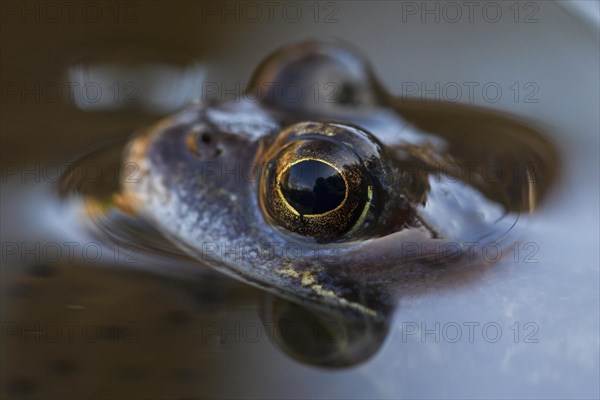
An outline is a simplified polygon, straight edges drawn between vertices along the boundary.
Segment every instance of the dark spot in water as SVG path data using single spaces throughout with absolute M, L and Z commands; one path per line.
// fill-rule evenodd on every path
M 191 297 L 199 304 L 204 306 L 209 304 L 211 305 L 224 303 L 225 299 L 224 293 L 218 290 L 210 289 L 201 289 L 199 290 L 195 290 L 191 292 Z
M 118 326 L 112 325 L 107 325 L 109 326 L 105 326 L 101 327 L 102 338 L 103 340 L 112 341 L 117 341 L 124 337 L 125 337 L 126 333 L 124 329 L 124 328 Z
M 19 396 L 30 396 L 36 392 L 38 388 L 37 383 L 32 379 L 23 377 L 15 378 L 8 381 L 6 386 L 7 392 L 12 395 Z
M 127 366 L 119 369 L 116 374 L 116 378 L 122 380 L 141 380 L 147 378 L 147 374 L 141 367 L 131 366 Z
M 48 366 L 49 370 L 57 375 L 62 376 L 66 376 L 72 374 L 78 370 L 78 366 L 74 361 L 65 359 L 58 359 L 51 362 Z
M 48 264 L 34 264 L 28 267 L 28 273 L 32 276 L 40 278 L 49 278 L 54 276 L 58 273 L 57 269 L 53 266 Z
M 174 372 L 174 376 L 177 381 L 181 382 L 190 383 L 194 382 L 198 380 L 198 374 L 193 369 L 189 368 L 183 368 L 175 371 Z
M 187 312 L 183 310 L 170 310 L 163 315 L 164 320 L 171 324 L 178 325 L 184 325 L 188 324 L 191 320 L 191 315 Z
M 32 286 L 28 284 L 22 283 L 16 283 L 9 287 L 7 290 L 8 295 L 15 298 L 26 298 L 30 296 L 32 292 Z

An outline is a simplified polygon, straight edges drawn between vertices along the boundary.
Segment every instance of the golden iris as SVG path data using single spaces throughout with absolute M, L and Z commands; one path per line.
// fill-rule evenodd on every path
M 259 193 L 261 208 L 268 219 L 276 225 L 295 233 L 322 241 L 342 239 L 362 226 L 372 212 L 373 198 L 375 189 L 363 161 L 349 145 L 353 137 L 352 128 L 334 124 L 314 123 L 310 122 L 293 125 L 282 132 L 276 141 L 265 152 L 264 157 L 268 161 L 262 173 Z

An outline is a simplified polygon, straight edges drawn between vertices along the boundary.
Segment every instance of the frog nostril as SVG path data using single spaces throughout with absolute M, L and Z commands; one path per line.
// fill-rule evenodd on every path
M 207 133 L 203 133 L 201 136 L 201 141 L 205 144 L 210 144 L 212 140 L 211 135 Z
M 219 140 L 216 140 L 210 133 L 206 132 L 201 133 L 196 130 L 189 133 L 185 139 L 185 143 L 189 151 L 195 156 L 201 158 L 213 158 L 221 156 L 224 150 Z

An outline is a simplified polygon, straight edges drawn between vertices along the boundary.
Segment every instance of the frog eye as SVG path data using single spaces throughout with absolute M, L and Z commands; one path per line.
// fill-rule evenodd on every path
M 384 176 L 385 169 L 380 156 L 381 149 L 371 136 L 356 128 L 339 124 L 329 124 L 308 122 L 293 125 L 281 132 L 277 140 L 265 153 L 266 166 L 262 171 L 260 182 L 259 199 L 264 215 L 273 224 L 300 235 L 323 241 L 337 241 L 356 236 L 372 225 L 380 213 L 385 191 L 381 181 Z

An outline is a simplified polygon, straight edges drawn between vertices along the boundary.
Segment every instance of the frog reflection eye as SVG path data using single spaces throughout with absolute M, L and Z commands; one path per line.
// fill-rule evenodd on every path
M 266 165 L 261 174 L 259 195 L 261 207 L 265 216 L 272 224 L 291 232 L 322 241 L 344 240 L 363 231 L 371 225 L 379 214 L 383 197 L 381 179 L 385 169 L 380 158 L 380 147 L 371 136 L 356 128 L 342 125 L 306 122 L 293 125 L 281 132 L 278 138 L 264 154 Z

